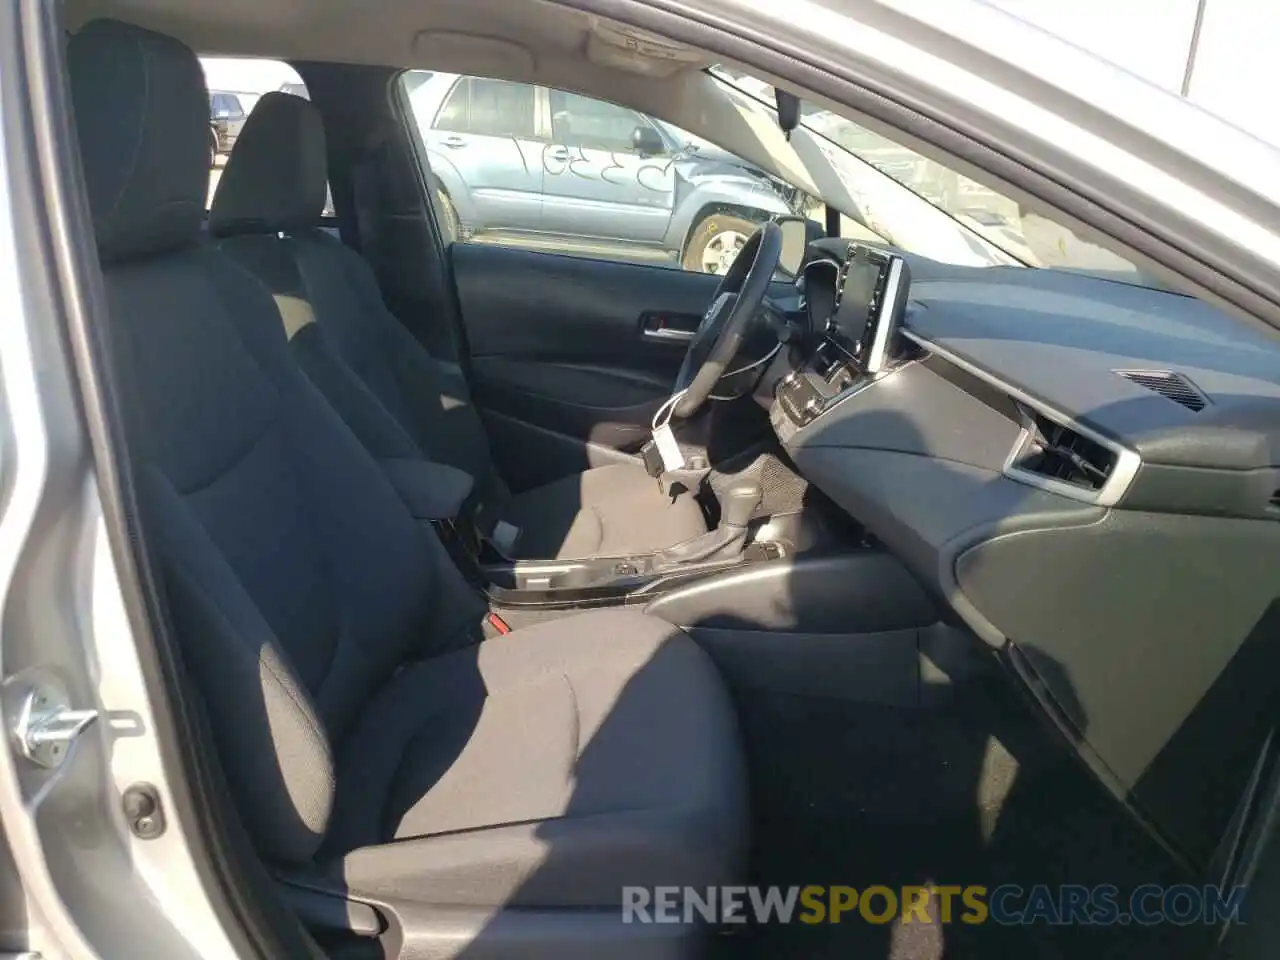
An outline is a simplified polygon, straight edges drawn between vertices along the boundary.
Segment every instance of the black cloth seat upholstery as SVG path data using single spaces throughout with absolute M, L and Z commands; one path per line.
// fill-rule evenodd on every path
M 407 667 L 396 676 L 338 748 L 339 780 L 327 852 L 351 885 L 387 896 L 406 895 L 435 904 L 475 905 L 496 902 L 529 907 L 616 905 L 623 884 L 714 884 L 733 874 L 742 821 L 725 803 L 724 786 L 738 779 L 733 714 L 717 674 L 700 649 L 670 625 L 626 611 L 601 611 L 527 628 L 466 650 Z
M 623 463 L 600 467 L 513 495 L 492 464 L 485 430 L 458 369 L 436 362 L 385 306 L 369 266 L 359 255 L 317 227 L 325 201 L 327 180 L 323 123 L 313 103 L 285 93 L 268 93 L 254 106 L 222 173 L 209 216 L 209 228 L 225 251 L 270 286 L 295 337 L 319 341 L 298 349 L 304 369 L 376 458 L 406 446 L 427 459 L 462 469 L 475 479 L 477 496 L 489 521 L 506 520 L 522 530 L 513 551 L 519 558 L 570 558 L 649 553 L 706 533 L 706 520 L 691 494 L 668 499 L 638 463 Z M 298 303 L 321 330 L 297 331 L 288 314 L 298 312 Z M 366 389 L 358 391 L 333 367 L 335 360 L 349 369 Z M 284 248 L 285 254 L 265 249 L 270 244 Z
M 677 628 L 635 612 L 611 611 L 558 620 L 476 645 L 480 609 L 428 525 L 414 520 L 376 462 L 295 364 L 272 297 L 260 282 L 199 236 L 207 173 L 207 96 L 196 56 L 176 40 L 118 22 L 94 21 L 69 40 L 71 89 L 109 311 L 109 342 L 123 399 L 147 541 L 158 560 L 185 666 L 202 696 L 233 798 L 260 854 L 268 863 L 331 878 L 352 895 L 502 911 L 555 907 L 557 921 L 618 903 L 622 883 L 709 884 L 739 880 L 745 844 L 745 787 L 735 717 L 720 678 L 702 650 Z

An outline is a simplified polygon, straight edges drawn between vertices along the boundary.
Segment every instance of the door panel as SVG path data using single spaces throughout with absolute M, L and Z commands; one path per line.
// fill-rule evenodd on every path
M 687 345 L 679 340 L 643 335 L 655 314 L 671 327 L 695 324 L 713 297 L 719 278 L 670 268 L 573 257 L 483 244 L 455 243 L 451 248 L 454 275 L 470 351 L 473 394 L 492 431 L 501 470 L 523 487 L 609 460 L 611 451 L 634 454 L 648 438 L 653 414 L 669 395 Z

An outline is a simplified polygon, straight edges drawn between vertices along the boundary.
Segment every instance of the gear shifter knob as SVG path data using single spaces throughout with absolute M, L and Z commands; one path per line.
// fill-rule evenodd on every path
M 746 527 L 762 500 L 762 489 L 758 482 L 751 481 L 735 482 L 725 493 L 722 502 L 721 526 L 740 528 Z

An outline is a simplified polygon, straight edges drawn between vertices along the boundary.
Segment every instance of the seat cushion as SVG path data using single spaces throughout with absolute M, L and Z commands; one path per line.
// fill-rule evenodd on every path
M 706 533 L 707 525 L 698 505 L 690 493 L 671 498 L 663 495 L 655 478 L 649 476 L 640 466 L 616 464 L 591 469 L 515 495 L 506 510 L 506 518 L 522 529 L 515 549 L 519 558 L 576 559 L 597 556 L 615 556 L 649 553 Z
M 468 650 L 408 666 L 396 676 L 340 752 L 337 798 L 327 853 L 332 868 L 351 891 L 442 905 L 607 906 L 619 904 L 622 884 L 720 884 L 740 876 L 744 856 L 746 788 L 735 716 L 723 684 L 706 654 L 679 629 L 637 612 L 598 611 L 526 628 Z

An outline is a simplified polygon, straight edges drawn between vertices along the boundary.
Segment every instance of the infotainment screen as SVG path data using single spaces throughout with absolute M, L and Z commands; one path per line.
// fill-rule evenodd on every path
M 842 277 L 836 308 L 828 332 L 842 349 L 847 352 L 865 373 L 879 373 L 888 362 L 894 334 L 904 312 L 909 284 L 909 271 L 903 258 L 858 244 L 851 244 Z

